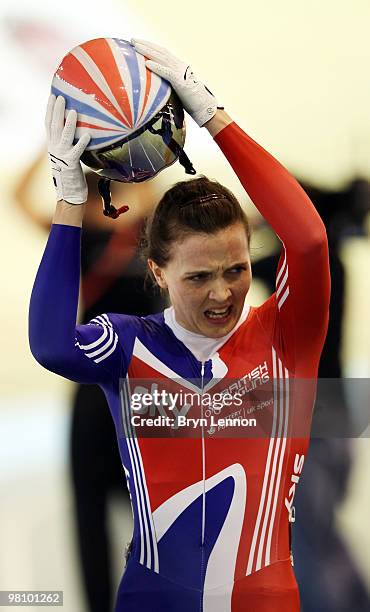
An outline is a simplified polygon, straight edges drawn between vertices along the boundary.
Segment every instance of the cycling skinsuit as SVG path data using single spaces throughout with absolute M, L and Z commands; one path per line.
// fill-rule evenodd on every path
M 106 395 L 116 429 L 121 458 L 131 494 L 134 528 L 131 551 L 118 593 L 116 612 L 246 612 L 299 612 L 299 594 L 291 563 L 289 522 L 292 518 L 294 493 L 301 474 L 308 443 L 309 429 L 319 360 L 327 328 L 330 284 L 326 230 L 312 204 L 293 177 L 273 158 L 233 123 L 222 130 L 215 139 L 258 209 L 284 244 L 278 268 L 275 293 L 260 307 L 245 307 L 240 322 L 201 363 L 171 322 L 171 309 L 156 315 L 139 317 L 112 313 L 100 315 L 86 325 L 75 325 L 79 290 L 80 228 L 54 224 L 35 282 L 30 307 L 30 345 L 35 358 L 47 368 L 74 381 L 100 384 Z M 141 379 L 159 381 L 200 394 L 217 389 L 237 390 L 246 397 L 251 389 L 257 392 L 265 389 L 265 404 L 253 405 L 254 417 L 262 405 L 263 435 L 227 436 L 222 428 L 201 426 L 200 435 L 181 434 L 153 437 L 134 436 L 130 395 Z M 296 393 L 294 383 L 299 380 L 313 381 L 304 392 Z M 199 416 L 194 406 L 188 414 Z

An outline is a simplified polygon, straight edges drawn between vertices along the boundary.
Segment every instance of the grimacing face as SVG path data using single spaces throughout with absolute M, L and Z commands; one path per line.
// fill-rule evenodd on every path
M 175 311 L 176 321 L 187 330 L 215 339 L 227 334 L 232 330 L 240 317 L 251 282 L 251 266 L 247 235 L 242 223 L 238 222 L 213 234 L 194 232 L 173 243 L 169 262 L 163 267 L 158 266 L 152 259 L 147 261 L 160 287 L 168 290 L 170 299 Z

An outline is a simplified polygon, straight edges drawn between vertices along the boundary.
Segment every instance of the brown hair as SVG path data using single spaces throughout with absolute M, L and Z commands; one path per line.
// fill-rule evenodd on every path
M 178 182 L 163 195 L 154 211 L 147 221 L 142 243 L 142 254 L 145 259 L 152 259 L 159 266 L 164 267 L 171 258 L 171 248 L 174 243 L 195 232 L 211 234 L 236 223 L 241 223 L 245 229 L 249 245 L 250 237 L 250 228 L 247 216 L 236 198 L 230 190 L 216 181 L 201 176 L 195 179 Z

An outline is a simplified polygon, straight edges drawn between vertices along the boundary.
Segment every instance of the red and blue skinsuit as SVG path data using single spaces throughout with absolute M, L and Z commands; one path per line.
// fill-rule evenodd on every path
M 314 207 L 293 177 L 272 157 L 233 123 L 222 130 L 215 139 L 258 209 L 277 234 L 284 246 L 276 277 L 276 291 L 261 307 L 249 307 L 243 321 L 225 342 L 202 364 L 166 323 L 163 313 L 142 318 L 120 314 L 103 314 L 86 325 L 76 325 L 80 259 L 80 229 L 54 224 L 35 282 L 30 307 L 30 345 L 35 358 L 48 369 L 77 382 L 100 384 L 106 395 L 115 425 L 121 457 L 131 493 L 134 529 L 131 553 L 119 589 L 115 612 L 201 612 L 271 612 L 299 612 L 298 589 L 291 564 L 289 526 L 294 495 L 307 450 L 318 365 L 327 329 L 330 286 L 326 230 Z M 267 390 L 262 431 L 254 435 L 226 437 L 225 432 L 202 427 L 198 436 L 135 437 L 130 396 L 138 379 L 170 381 L 173 388 L 203 392 L 236 387 L 245 395 L 251 388 Z M 295 391 L 297 381 L 310 381 L 302 392 Z

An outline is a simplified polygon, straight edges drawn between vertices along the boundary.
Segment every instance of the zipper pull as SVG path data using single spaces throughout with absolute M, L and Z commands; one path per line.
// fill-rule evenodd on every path
M 202 379 L 204 378 L 205 362 L 201 362 L 201 375 Z

